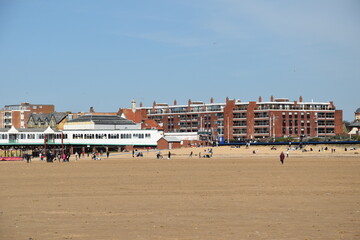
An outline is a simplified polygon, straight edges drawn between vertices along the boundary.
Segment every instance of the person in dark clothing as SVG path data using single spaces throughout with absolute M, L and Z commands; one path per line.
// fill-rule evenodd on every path
M 70 157 L 70 153 L 67 153 L 66 156 L 66 162 L 69 162 Z
M 168 155 L 168 159 L 171 159 L 171 152 L 169 150 Z
M 282 165 L 284 163 L 285 155 L 282 151 L 280 155 L 280 161 Z
M 26 158 L 27 163 L 30 163 L 31 162 L 31 158 L 30 154 L 26 154 L 25 158 Z
M 109 158 L 110 153 L 109 152 L 108 150 L 106 153 L 107 158 Z
M 47 152 L 46 155 L 46 161 L 49 162 L 53 162 L 51 157 L 51 153 L 49 152 Z

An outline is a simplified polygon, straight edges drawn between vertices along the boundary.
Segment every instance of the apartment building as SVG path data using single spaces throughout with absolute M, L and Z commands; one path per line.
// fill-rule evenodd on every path
M 26 128 L 29 117 L 32 113 L 42 114 L 43 113 L 51 113 L 55 111 L 55 109 L 54 105 L 34 104 L 32 104 L 26 102 L 16 105 L 5 105 L 3 109 L 0 112 L 1 117 L 0 118 L 0 128 L 11 128 L 12 125 L 16 128 Z
M 152 107 L 143 107 L 141 103 L 139 108 L 132 105 L 132 111 L 136 114 L 141 115 L 143 119 L 152 119 L 162 126 L 165 132 L 195 132 L 208 135 L 213 140 L 229 140 L 264 139 L 266 138 L 271 139 L 282 137 L 329 137 L 342 133 L 342 110 L 337 110 L 332 101 L 328 102 L 304 102 L 301 96 L 298 101 L 290 101 L 285 98 L 275 98 L 272 96 L 269 101 L 263 101 L 261 97 L 256 101 L 243 102 L 239 100 L 227 98 L 224 103 L 215 103 L 213 98 L 210 99 L 210 103 L 189 100 L 187 105 L 178 105 L 176 101 L 171 105 L 164 103 L 158 103 L 154 102 Z M 124 108 L 121 112 L 126 112 Z

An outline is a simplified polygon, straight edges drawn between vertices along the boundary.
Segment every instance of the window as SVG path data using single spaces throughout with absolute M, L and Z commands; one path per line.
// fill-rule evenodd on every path
M 0 139 L 7 139 L 8 137 L 8 135 L 6 134 L 0 134 Z
M 27 137 L 29 139 L 35 139 L 35 134 L 28 134 Z

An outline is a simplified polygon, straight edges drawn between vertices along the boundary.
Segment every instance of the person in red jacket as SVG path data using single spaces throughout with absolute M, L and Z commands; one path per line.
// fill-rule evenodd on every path
M 284 163 L 285 155 L 282 151 L 280 155 L 280 161 L 282 165 Z

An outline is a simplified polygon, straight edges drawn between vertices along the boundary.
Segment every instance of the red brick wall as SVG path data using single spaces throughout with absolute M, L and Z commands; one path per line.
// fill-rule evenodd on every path
M 343 111 L 341 110 L 335 110 L 335 134 L 342 134 L 343 132 Z
M 160 149 L 169 149 L 171 144 L 171 149 L 181 148 L 181 142 L 174 142 L 170 143 L 168 142 L 163 138 L 162 138 L 158 140 L 157 144 L 157 148 Z
M 229 100 L 227 97 L 226 101 L 226 105 L 224 108 L 224 137 L 226 140 L 229 139 L 233 139 L 233 110 L 235 107 L 235 100 Z
M 169 145 L 167 141 L 163 138 L 162 138 L 158 140 L 157 144 L 157 148 L 160 149 L 168 149 L 169 147 Z
M 51 113 L 55 111 L 55 109 L 54 105 L 31 105 L 30 107 L 30 111 L 34 113 Z M 33 108 L 36 107 L 36 109 Z
M 19 123 L 21 123 L 20 118 L 20 111 L 12 111 L 12 125 L 16 128 L 20 128 L 21 124 Z

